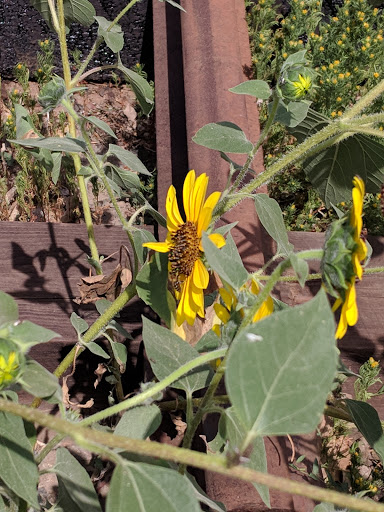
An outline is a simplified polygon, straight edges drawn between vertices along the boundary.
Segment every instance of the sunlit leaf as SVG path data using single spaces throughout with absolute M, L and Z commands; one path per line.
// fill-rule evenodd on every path
M 154 94 L 153 89 L 148 82 L 144 78 L 134 71 L 131 70 L 124 66 L 121 61 L 119 55 L 118 60 L 118 68 L 125 76 L 133 90 L 139 103 L 142 110 L 145 115 L 149 115 L 154 107 Z
M 87 116 L 83 118 L 86 120 L 109 135 L 116 139 L 117 137 L 116 135 L 107 123 L 103 121 L 97 117 L 93 116 Z
M 208 148 L 224 152 L 225 153 L 235 153 L 244 154 L 248 153 L 253 149 L 253 145 L 246 137 L 244 133 L 236 124 L 229 122 L 221 122 L 217 123 L 210 123 L 198 130 L 198 131 L 192 139 L 195 143 Z
M 244 266 L 235 244 L 231 235 L 229 234 L 226 240 L 226 244 L 223 248 L 219 249 L 211 242 L 207 234 L 203 232 L 202 241 L 205 256 L 211 268 L 217 272 L 219 276 L 235 289 L 239 289 L 248 279 L 249 275 Z
M 115 53 L 121 51 L 124 45 L 124 34 L 120 25 L 116 24 L 110 28 L 112 22 L 101 16 L 93 16 L 99 25 L 98 32 L 98 36 L 102 37 L 107 46 Z
M 277 202 L 266 194 L 262 193 L 254 194 L 255 207 L 260 221 L 268 233 L 277 243 L 277 249 L 276 254 L 287 255 L 293 251 L 293 245 L 289 242 L 286 228 L 284 222 L 282 212 Z
M 0 291 L 0 326 L 6 323 L 15 322 L 18 320 L 18 307 L 16 301 L 9 295 L 2 291 Z
M 269 86 L 265 81 L 259 80 L 249 80 L 229 89 L 232 92 L 238 94 L 244 94 L 253 96 L 259 99 L 264 99 L 262 100 L 268 99 L 272 92 Z
M 48 137 L 50 138 L 35 139 L 37 138 L 14 140 L 10 140 L 9 142 L 30 148 L 41 148 L 46 149 L 57 152 L 79 153 L 86 151 L 86 145 L 84 141 L 78 139 L 66 137 Z
M 275 313 L 241 331 L 231 345 L 227 363 L 226 380 L 227 391 L 237 414 L 248 431 L 254 436 L 278 435 L 307 433 L 315 429 L 319 421 L 337 369 L 338 357 L 334 336 L 334 318 L 324 291 L 320 290 L 314 299 L 302 305 Z

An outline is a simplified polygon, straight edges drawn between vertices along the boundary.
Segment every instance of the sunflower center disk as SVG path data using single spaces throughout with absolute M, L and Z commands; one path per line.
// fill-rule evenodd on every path
M 180 285 L 192 272 L 195 261 L 200 258 L 199 239 L 197 235 L 197 229 L 194 223 L 187 221 L 172 235 L 171 239 L 172 243 L 172 247 L 169 252 L 169 261 L 171 265 L 170 276 L 174 287 L 178 292 L 180 289 Z

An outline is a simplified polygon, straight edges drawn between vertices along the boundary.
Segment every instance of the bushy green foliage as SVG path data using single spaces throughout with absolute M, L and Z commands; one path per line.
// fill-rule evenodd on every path
M 307 50 L 307 57 L 318 74 L 317 86 L 311 96 L 312 108 L 330 118 L 341 116 L 345 108 L 353 103 L 379 82 L 383 76 L 384 48 L 384 15 L 382 9 L 374 8 L 365 0 L 345 0 L 344 4 L 336 7 L 336 16 L 330 17 L 322 14 L 322 3 L 318 0 L 291 0 L 289 13 L 284 16 L 276 11 L 275 4 L 272 0 L 261 0 L 256 4 L 249 2 L 247 18 L 249 26 L 254 78 L 268 81 L 272 85 L 276 84 L 281 66 L 289 55 L 303 48 Z M 327 210 L 300 168 L 294 168 L 277 177 L 269 186 L 270 193 L 283 208 L 287 229 L 310 231 L 323 231 L 336 214 L 331 210 Z M 266 167 L 289 148 L 293 142 L 283 127 L 276 127 L 264 146 Z M 384 234 L 384 223 L 376 204 L 378 199 L 367 195 L 364 208 L 366 226 L 370 234 Z M 378 112 L 384 108 L 384 99 L 380 96 L 365 112 Z M 267 114 L 263 107 L 261 111 L 261 121 L 265 120 Z

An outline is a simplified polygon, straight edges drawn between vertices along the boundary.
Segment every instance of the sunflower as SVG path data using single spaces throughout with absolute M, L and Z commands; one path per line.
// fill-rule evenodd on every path
M 196 178 L 195 171 L 191 170 L 186 177 L 183 188 L 183 204 L 186 218 L 185 222 L 180 213 L 177 201 L 175 188 L 171 185 L 168 191 L 166 199 L 167 225 L 168 233 L 165 242 L 144 243 L 143 246 L 159 252 L 168 253 L 169 271 L 169 277 L 175 291 L 176 298 L 179 302 L 176 313 L 176 323 L 180 326 L 185 320 L 192 326 L 197 314 L 204 319 L 204 294 L 203 290 L 207 288 L 209 280 L 209 274 L 202 260 L 203 250 L 201 239 L 203 231 L 207 230 L 211 222 L 213 210 L 219 200 L 220 192 L 214 192 L 205 199 L 209 179 L 205 173 Z M 209 235 L 210 240 L 219 248 L 225 245 L 225 240 L 221 234 L 215 233 Z
M 237 310 L 238 300 L 232 288 L 227 289 L 225 288 L 220 288 L 219 293 L 223 304 L 217 303 L 214 306 L 215 313 L 221 323 L 225 324 L 229 321 L 231 314 Z M 271 314 L 274 308 L 272 298 L 269 296 L 261 305 L 253 317 L 252 322 L 254 323 Z M 240 291 L 250 291 L 252 295 L 258 295 L 260 291 L 260 287 L 256 281 L 252 279 L 251 283 L 242 287 Z M 220 338 L 220 324 L 216 323 L 212 329 Z M 241 319 L 245 314 L 244 310 L 242 307 L 239 311 Z
M 356 300 L 356 292 L 355 285 L 356 277 L 362 279 L 363 270 L 361 262 L 365 260 L 367 256 L 367 248 L 364 240 L 360 238 L 362 227 L 362 219 L 363 203 L 365 192 L 365 186 L 363 180 L 356 175 L 353 180 L 354 187 L 352 191 L 352 195 L 353 205 L 349 217 L 349 224 L 352 229 L 352 233 L 354 244 L 354 248 L 351 255 L 352 264 L 354 275 L 346 282 L 347 288 L 343 294 L 335 301 L 332 310 L 336 311 L 341 304 L 341 311 L 339 323 L 335 334 L 336 339 L 340 339 L 345 335 L 348 325 L 352 326 L 356 324 L 358 319 L 358 310 Z

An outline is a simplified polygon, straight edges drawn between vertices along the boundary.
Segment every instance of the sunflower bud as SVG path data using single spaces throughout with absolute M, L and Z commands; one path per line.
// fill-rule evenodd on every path
M 322 280 L 328 292 L 336 298 L 340 296 L 344 298 L 345 292 L 355 276 L 352 255 L 357 248 L 357 245 L 354 239 L 354 229 L 348 222 L 348 218 L 345 217 L 332 223 L 328 228 L 326 233 L 323 256 L 321 263 Z
M 278 92 L 283 99 L 291 101 L 300 101 L 306 98 L 308 94 L 313 88 L 313 82 L 315 75 L 314 70 L 304 65 L 299 64 L 297 65 L 293 65 L 283 69 L 277 88 Z
M 6 388 L 12 383 L 16 381 L 20 377 L 24 363 L 24 359 L 21 353 L 20 355 L 16 345 L 9 341 L 4 339 L 0 339 L 0 390 Z

